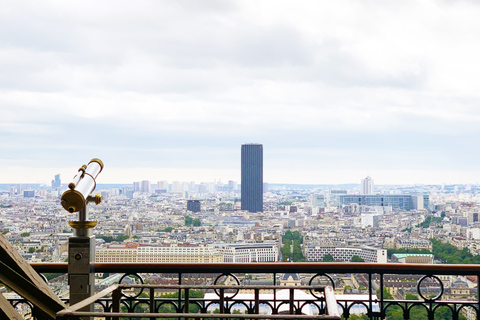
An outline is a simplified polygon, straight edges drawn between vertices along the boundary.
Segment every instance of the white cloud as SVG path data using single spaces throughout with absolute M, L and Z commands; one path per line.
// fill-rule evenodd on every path
M 279 164 L 302 162 L 306 169 L 290 171 L 301 182 L 315 176 L 306 172 L 337 163 L 360 169 L 372 162 L 380 170 L 402 170 L 406 156 L 411 170 L 424 170 L 434 156 L 454 151 L 457 156 L 442 158 L 435 172 L 454 172 L 456 166 L 471 168 L 477 155 L 475 148 L 464 148 L 475 143 L 480 117 L 478 80 L 480 46 L 476 40 L 480 31 L 480 6 L 475 2 L 404 1 L 390 2 L 379 1 L 287 2 L 243 1 L 145 1 L 69 2 L 49 1 L 38 4 L 25 1 L 2 3 L 0 10 L 0 140 L 0 167 L 8 167 L 30 154 L 27 165 L 40 168 L 58 161 L 60 166 L 76 165 L 80 150 L 82 155 L 99 154 L 121 167 L 120 158 L 132 168 L 139 164 L 151 168 L 174 168 L 174 156 L 182 169 L 217 168 L 238 171 L 236 156 L 242 142 L 265 142 L 265 151 L 274 153 Z M 292 146 L 298 148 L 297 157 L 282 158 Z M 189 156 L 193 147 L 203 151 L 201 159 Z M 347 156 L 354 150 L 366 163 Z M 73 154 L 71 160 L 59 157 L 65 150 Z M 307 161 L 313 148 L 321 153 Z M 218 149 L 229 155 L 222 162 Z

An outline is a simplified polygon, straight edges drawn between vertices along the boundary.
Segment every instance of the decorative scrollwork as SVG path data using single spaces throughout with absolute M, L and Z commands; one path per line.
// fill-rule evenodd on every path
M 240 285 L 240 282 L 238 278 L 234 275 L 230 273 L 225 273 L 220 275 L 215 279 L 214 284 L 217 285 L 229 284 L 230 286 L 230 278 L 234 278 L 233 279 L 236 283 L 236 285 Z M 228 300 L 233 298 L 238 294 L 239 290 L 237 289 L 227 289 L 224 293 L 224 298 Z M 219 289 L 215 289 L 215 292 L 219 298 L 221 296 L 220 291 Z
M 135 273 L 127 273 L 122 276 L 119 281 L 119 284 L 142 284 L 144 283 L 143 279 L 139 274 Z M 132 288 L 134 289 L 126 290 L 122 290 L 121 293 L 125 298 L 130 299 L 134 299 L 138 297 L 142 294 L 144 289 L 142 288 Z
M 427 275 L 425 276 L 424 276 L 418 281 L 417 286 L 417 291 L 420 297 L 424 299 L 426 301 L 434 301 L 440 299 L 444 292 L 444 289 L 442 281 L 436 276 L 431 275 Z M 424 296 L 426 292 L 422 292 L 423 290 L 421 289 L 426 288 L 430 288 L 434 287 L 430 284 L 426 284 L 422 286 L 422 284 L 424 281 L 426 282 L 430 280 L 430 279 L 437 282 L 439 285 L 440 290 L 434 297 L 430 297 Z
M 317 274 L 311 278 L 308 285 L 311 286 L 318 285 L 324 287 L 330 282 L 330 285 L 334 288 L 335 288 L 335 284 L 332 277 L 330 275 L 322 273 L 322 274 L 319 273 Z M 318 289 L 309 289 L 310 292 L 315 298 L 320 299 L 324 299 L 323 295 L 318 295 L 314 293 L 317 292 L 325 292 L 322 290 L 324 289 L 319 287 Z M 324 277 L 323 279 L 321 278 Z

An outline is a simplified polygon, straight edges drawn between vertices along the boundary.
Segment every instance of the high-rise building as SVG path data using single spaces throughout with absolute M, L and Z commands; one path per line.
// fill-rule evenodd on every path
M 150 182 L 147 180 L 143 180 L 142 182 L 141 180 L 140 192 L 145 193 L 150 193 Z
M 241 209 L 251 212 L 263 212 L 263 146 L 260 144 L 244 144 L 241 148 Z
M 52 180 L 52 189 L 60 188 L 61 184 L 60 174 L 58 174 L 54 176 L 54 180 Z
M 168 191 L 169 187 L 168 182 L 166 181 L 158 181 L 157 184 L 157 189 L 162 190 Z
M 188 200 L 187 203 L 187 211 L 196 212 L 200 212 L 201 210 L 201 205 L 200 200 Z
M 369 195 L 374 194 L 374 180 L 369 176 L 365 177 L 367 178 L 361 180 L 361 194 Z
M 140 191 L 140 182 L 133 182 L 133 192 L 136 192 Z

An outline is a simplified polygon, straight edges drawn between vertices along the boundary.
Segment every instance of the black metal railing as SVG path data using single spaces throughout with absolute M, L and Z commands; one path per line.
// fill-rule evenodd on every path
M 248 264 L 228 263 L 95 263 L 95 273 L 124 273 L 119 286 L 107 288 L 109 294 L 94 297 L 96 310 L 108 316 L 125 316 L 124 312 L 130 313 L 129 318 L 145 319 L 166 318 L 261 318 L 285 318 L 324 317 L 333 311 L 326 308 L 325 296 L 315 291 L 328 285 L 335 289 L 338 312 L 346 319 L 361 316 L 373 319 L 384 319 L 479 320 L 479 265 L 447 265 L 344 263 L 252 263 Z M 67 263 L 53 264 L 33 263 L 34 269 L 41 273 L 67 273 Z M 142 276 L 156 274 L 161 284 L 145 284 Z M 77 319 L 73 307 L 61 314 L 66 319 Z M 192 290 L 202 290 L 204 297 L 191 297 Z M 18 299 L 10 301 L 13 304 L 25 303 Z M 140 290 L 138 286 L 144 286 L 142 294 L 131 290 Z M 306 312 L 308 304 L 314 311 Z

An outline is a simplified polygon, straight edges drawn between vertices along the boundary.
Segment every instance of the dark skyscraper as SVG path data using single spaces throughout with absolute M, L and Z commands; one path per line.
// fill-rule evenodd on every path
M 263 212 L 263 146 L 260 144 L 243 144 L 241 150 L 241 209 L 251 212 Z

